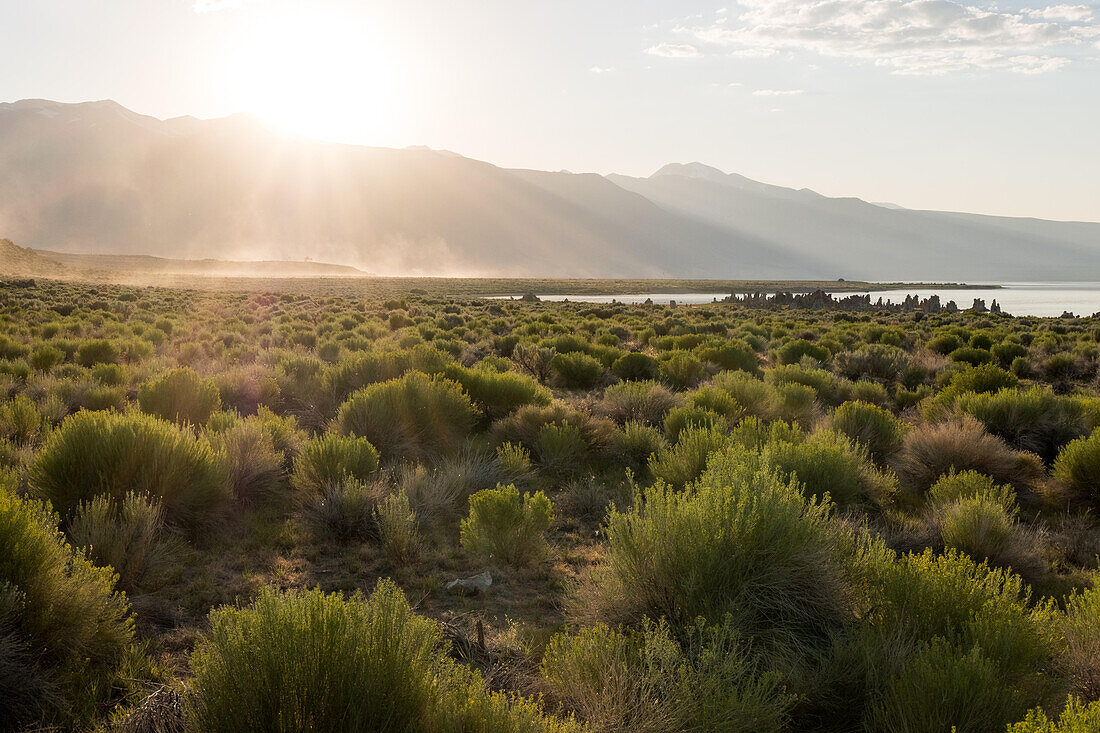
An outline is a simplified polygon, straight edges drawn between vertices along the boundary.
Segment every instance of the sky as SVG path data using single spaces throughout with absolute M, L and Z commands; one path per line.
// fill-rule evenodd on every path
M 665 163 L 698 161 L 765 182 L 909 207 L 1100 222 L 1100 2 L 890 0 L 313 0 L 0 0 L 0 102 L 34 97 L 73 102 L 111 98 L 133 110 L 161 118 L 188 114 L 207 119 L 245 110 L 302 134 L 340 142 L 391 147 L 428 145 L 509 167 L 647 176 Z

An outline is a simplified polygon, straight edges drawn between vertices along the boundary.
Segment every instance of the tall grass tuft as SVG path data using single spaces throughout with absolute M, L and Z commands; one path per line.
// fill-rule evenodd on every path
M 117 585 L 121 589 L 131 593 L 142 586 L 150 570 L 163 560 L 164 545 L 160 536 L 164 525 L 164 510 L 159 501 L 134 493 L 129 493 L 120 500 L 102 494 L 81 505 L 70 524 L 68 534 L 73 545 L 83 549 L 96 564 L 113 568 L 118 575 Z
M 378 531 L 379 539 L 383 551 L 392 564 L 397 565 L 405 562 L 416 556 L 419 550 L 420 538 L 416 517 L 406 493 L 401 491 L 383 498 L 373 510 L 373 518 Z
M 31 489 L 39 497 L 48 499 L 67 519 L 80 503 L 103 494 L 120 501 L 131 491 L 160 499 L 170 523 L 192 524 L 210 516 L 225 500 L 229 492 L 224 462 L 208 443 L 198 439 L 188 430 L 148 415 L 82 412 L 68 417 L 51 436 L 29 470 Z
M 211 438 L 212 443 L 223 455 L 228 472 L 230 485 L 236 498 L 247 501 L 277 491 L 283 486 L 284 470 L 284 454 L 276 449 L 271 434 L 265 430 L 264 422 L 254 417 L 244 420 Z

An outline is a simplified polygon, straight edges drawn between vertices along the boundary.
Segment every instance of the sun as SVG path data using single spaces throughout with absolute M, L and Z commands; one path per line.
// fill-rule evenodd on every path
M 239 107 L 291 132 L 320 139 L 341 142 L 368 143 L 379 134 L 394 110 L 398 66 L 363 20 L 317 10 L 297 9 L 264 18 L 250 27 L 248 36 L 234 48 L 228 60 L 225 79 L 230 97 Z

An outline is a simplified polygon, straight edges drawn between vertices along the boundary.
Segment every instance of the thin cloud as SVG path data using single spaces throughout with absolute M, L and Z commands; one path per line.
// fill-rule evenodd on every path
M 231 9 L 237 9 L 257 1 L 258 0 L 195 0 L 193 4 L 192 9 L 197 13 L 205 13 Z
M 724 47 L 729 55 L 741 57 L 765 57 L 784 52 L 809 51 L 824 56 L 874 64 L 898 74 L 938 75 L 977 70 L 1001 70 L 1032 75 L 1060 69 L 1081 54 L 1091 54 L 1090 45 L 1100 39 L 1100 24 L 1093 20 L 1093 11 L 1085 5 L 1055 5 L 1015 12 L 983 9 L 951 0 L 739 0 L 740 15 L 728 22 L 693 28 L 687 31 L 698 42 Z
M 646 53 L 652 55 L 668 58 L 690 58 L 697 57 L 701 54 L 695 46 L 687 44 L 661 43 L 646 49 Z
M 590 73 L 600 75 L 613 73 L 616 69 L 613 67 L 606 67 L 594 66 L 589 69 Z
M 804 94 L 804 90 L 800 89 L 785 90 L 765 89 L 759 89 L 752 92 L 754 96 L 771 97 L 798 96 Z

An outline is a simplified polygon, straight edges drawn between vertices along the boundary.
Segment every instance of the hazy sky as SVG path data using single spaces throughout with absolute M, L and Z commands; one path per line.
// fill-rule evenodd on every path
M 696 160 L 767 182 L 917 207 L 1100 221 L 1100 2 L 1053 4 L 1039 0 L 963 3 L 947 0 L 468 0 L 0 0 L 0 102 L 35 97 L 71 101 L 111 98 L 136 111 L 157 116 L 219 116 L 245 109 L 307 134 L 343 141 L 382 146 L 430 145 L 506 166 L 647 175 L 666 162 Z

